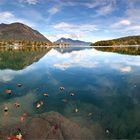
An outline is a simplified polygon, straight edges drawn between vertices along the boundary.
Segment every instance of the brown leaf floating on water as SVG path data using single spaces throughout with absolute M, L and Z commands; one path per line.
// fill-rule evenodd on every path
M 49 94 L 47 93 L 42 94 L 46 97 L 49 97 Z
M 22 84 L 18 83 L 20 84 L 17 84 L 18 87 L 22 87 Z
M 6 91 L 5 89 L 5 94 L 7 94 L 11 95 L 12 94 L 12 90 L 8 89 Z
M 65 89 L 62 85 L 59 89 L 62 91 L 65 90 Z
M 42 106 L 43 106 L 44 102 L 43 101 L 39 101 L 36 105 L 37 110 L 38 109 Z

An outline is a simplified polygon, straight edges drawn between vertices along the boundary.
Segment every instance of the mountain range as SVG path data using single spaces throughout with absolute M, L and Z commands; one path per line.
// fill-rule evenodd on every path
M 35 30 L 28 26 L 22 23 L 16 22 L 17 23 L 6 24 L 2 23 L 1 25 L 0 23 L 0 40 L 1 42 L 6 41 L 6 42 L 13 41 L 31 41 L 42 42 L 47 44 L 52 45 L 52 42 L 46 38 L 46 37 L 36 30 Z M 82 40 L 74 40 L 70 38 L 61 38 L 54 42 L 54 44 L 57 43 L 67 43 L 71 45 L 86 46 L 90 46 L 88 45 L 95 46 L 105 46 L 122 45 L 139 45 L 140 43 L 140 35 L 136 35 L 138 36 L 132 36 L 124 37 L 116 39 L 100 41 L 94 43 L 81 41 Z
M 1 25 L 0 23 L 0 40 L 3 41 L 16 40 L 20 41 L 18 40 L 34 41 L 39 41 L 46 42 L 50 44 L 51 44 L 51 41 L 49 40 L 39 32 L 24 24 L 16 22 L 17 23 L 6 24 L 2 23 Z
M 71 45 L 77 45 L 88 46 L 92 43 L 90 42 L 86 42 L 78 40 L 74 40 L 69 38 L 61 38 L 54 42 L 55 43 L 63 43 L 61 42 L 66 43 L 67 43 Z

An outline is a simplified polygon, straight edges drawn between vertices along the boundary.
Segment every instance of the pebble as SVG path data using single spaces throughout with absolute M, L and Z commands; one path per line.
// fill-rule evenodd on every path
M 6 105 L 4 108 L 4 112 L 8 112 L 9 109 Z
M 15 104 L 14 102 L 14 106 L 17 108 L 21 106 L 20 105 L 17 101 Z
M 23 122 L 25 119 L 25 117 L 21 116 L 20 118 L 20 122 Z
M 61 127 L 57 124 L 55 124 L 54 127 L 55 130 L 59 129 Z
M 22 116 L 27 117 L 28 115 L 28 113 L 24 112 L 22 115 Z
M 19 140 L 16 136 L 12 135 L 14 136 L 10 136 L 9 135 L 8 140 Z
M 16 134 L 16 138 L 19 140 L 22 140 L 22 134 L 20 132 L 17 136 Z

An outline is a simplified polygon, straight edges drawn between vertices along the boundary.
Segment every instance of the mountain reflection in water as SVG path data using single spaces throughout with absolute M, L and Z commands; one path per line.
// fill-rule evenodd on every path
M 101 51 L 110 52 L 114 52 L 122 54 L 131 55 L 140 55 L 140 46 L 134 47 L 130 47 L 132 46 L 128 47 L 97 47 L 94 49 Z
M 24 51 L 16 50 L 17 51 L 11 50 L 1 51 L 0 54 L 0 69 L 9 69 L 18 70 L 22 69 L 27 66 L 31 65 L 32 63 L 37 61 L 45 55 L 50 49 L 44 49 L 46 50 L 39 49 L 37 50 L 22 50 Z
M 0 122 L 1 126 L 5 125 L 9 125 L 17 121 L 20 115 L 27 111 L 30 117 L 46 112 L 55 111 L 53 112 L 58 112 L 70 120 L 78 124 L 82 127 L 88 128 L 93 134 L 95 138 L 140 138 L 140 93 L 139 95 L 140 87 L 140 59 L 139 52 L 135 51 L 136 55 L 130 55 L 129 49 L 125 49 L 125 55 L 111 52 L 114 52 L 114 48 L 105 49 L 100 50 L 92 48 L 69 48 L 65 49 L 51 49 L 50 51 L 26 52 L 15 53 L 13 52 L 1 52 L 0 55 L 1 59 L 0 64 L 0 104 Z M 9 110 L 9 114 L 5 117 L 3 110 L 4 106 L 8 106 Z M 13 93 L 9 96 L 3 92 L 7 89 L 11 89 Z M 44 102 L 43 106 L 38 109 L 37 110 L 36 105 L 40 101 Z M 13 104 L 18 101 L 21 105 L 19 108 L 14 108 Z M 62 85 L 66 89 L 62 91 L 59 89 Z M 16 86 L 18 83 L 22 83 L 21 87 Z M 48 97 L 44 96 L 44 93 L 48 93 Z M 5 59 L 7 55 L 8 59 Z

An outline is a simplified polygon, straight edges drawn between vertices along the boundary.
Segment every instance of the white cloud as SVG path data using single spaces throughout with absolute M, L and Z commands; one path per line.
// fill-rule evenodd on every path
M 135 18 L 133 17 L 128 16 L 130 17 L 126 16 L 123 16 L 125 17 L 121 19 L 119 19 L 119 21 L 115 23 L 110 26 L 112 31 L 116 32 L 120 33 L 120 32 L 125 35 L 127 35 L 131 34 L 129 35 L 133 34 L 137 35 L 138 34 L 139 35 L 140 30 L 140 26 L 138 21 L 137 23 L 138 17 L 137 20 L 132 18 Z
M 121 32 L 122 33 L 126 36 L 127 35 L 133 35 L 131 34 L 139 35 L 140 31 L 140 25 L 138 25 L 132 24 L 134 25 L 124 26 L 115 26 L 117 27 L 113 26 L 112 25 L 112 30 L 119 33 Z
M 127 26 L 131 25 L 131 21 L 127 19 L 123 19 L 115 23 L 110 27 L 115 28 L 119 28 L 123 27 L 123 28 Z
M 73 32 L 71 33 L 76 32 L 82 32 L 82 31 L 86 32 L 97 31 L 98 30 L 96 26 L 97 25 L 91 24 L 72 24 L 64 22 L 61 22 L 53 26 L 54 30 L 55 29 L 63 30 L 67 32 Z
M 103 4 L 101 1 L 102 0 L 96 0 L 92 2 L 89 2 L 83 3 L 83 5 L 89 8 L 95 8 Z
M 28 3 L 29 4 L 34 5 L 38 3 L 38 0 L 20 0 L 20 2 Z
M 14 14 L 8 11 L 4 11 L 6 12 L 0 12 L 0 21 L 3 22 L 9 22 L 9 19 L 14 19 L 15 18 Z
M 123 26 L 127 25 L 130 25 L 132 23 L 128 20 L 124 20 L 126 19 L 122 20 L 118 23 L 121 25 L 125 25 Z
M 60 11 L 61 9 L 61 5 L 56 5 L 58 6 L 55 5 L 49 9 L 48 10 L 49 15 L 48 16 L 46 19 L 47 22 L 49 22 L 53 16 L 54 15 Z
M 140 25 L 135 25 L 131 26 L 125 29 L 124 31 L 128 32 L 132 32 L 136 34 L 139 34 L 140 32 Z
M 139 12 L 140 14 L 140 9 L 136 8 L 130 8 L 128 9 L 127 9 L 125 13 L 128 18 L 134 21 L 140 21 L 140 17 Z
M 92 9 L 94 9 L 92 8 L 96 9 L 96 15 L 94 12 L 95 16 L 94 14 L 95 17 L 100 16 L 106 15 L 110 13 L 116 9 L 116 0 L 97 0 L 87 1 L 89 0 L 85 1 L 87 0 L 83 1 L 75 1 L 77 0 L 71 1 L 67 1 L 63 2 L 60 0 L 59 3 L 60 1 L 59 5 L 64 6 L 82 6 Z
M 83 5 L 89 8 L 97 8 L 106 6 L 111 5 L 112 5 L 112 6 L 116 4 L 116 0 L 96 0 L 92 1 L 86 1 L 88 2 L 84 1 L 84 2 L 80 4 Z
M 5 12 L 0 12 L 0 23 L 7 23 L 7 24 L 15 22 L 20 22 L 28 25 L 32 27 L 35 27 L 35 24 L 30 22 L 30 21 L 24 19 L 18 18 L 11 12 L 9 11 L 3 11 Z
M 52 25 L 51 26 L 52 29 L 50 30 L 54 31 L 55 30 L 55 32 L 53 32 L 53 34 L 48 35 L 46 32 L 46 35 L 47 37 L 54 41 L 62 37 L 75 39 L 84 40 L 85 40 L 86 37 L 87 39 L 87 41 L 91 39 L 88 39 L 92 36 L 90 34 L 94 32 L 98 31 L 98 29 L 96 25 L 91 23 L 89 24 L 73 24 L 65 22 L 62 22 Z
M 135 5 L 137 1 L 135 0 L 134 1 L 134 2 L 131 1 L 130 3 L 130 0 L 128 4 L 130 5 L 129 7 L 125 12 L 125 16 L 124 14 L 125 19 L 127 16 L 127 20 L 121 21 L 123 22 L 119 24 L 121 25 L 125 25 L 121 28 L 119 28 L 123 31 L 121 32 L 135 34 L 139 34 L 140 30 L 140 24 L 139 26 L 140 21 L 140 17 L 139 12 L 140 14 L 140 9 L 135 7 L 137 5 Z
M 93 8 L 96 9 L 94 15 L 92 15 L 92 17 L 105 16 L 111 13 L 115 10 L 116 10 L 116 0 L 93 0 L 95 1 L 87 2 L 83 3 L 83 5 L 89 8 Z
M 57 7 L 53 7 L 49 9 L 48 12 L 50 15 L 53 15 L 57 13 L 57 11 L 58 13 L 60 9 Z
M 129 65 L 133 66 L 140 67 L 140 61 L 135 61 L 137 60 L 133 61 L 134 60 L 130 61 L 126 61 L 126 64 Z
M 140 30 L 140 24 L 139 26 L 140 20 L 140 15 L 139 17 L 140 9 L 138 8 L 139 4 L 139 0 L 132 0 L 134 1 L 128 0 L 127 4 L 127 8 L 125 12 L 123 13 L 125 13 L 122 17 L 122 19 L 118 22 L 112 25 L 112 26 L 115 30 L 115 27 L 118 31 L 119 32 L 121 31 L 123 33 L 138 34 L 139 34 Z
M 96 15 L 94 16 L 103 16 L 109 14 L 113 11 L 114 11 L 114 7 L 110 4 L 111 5 L 104 6 L 96 10 Z
M 53 34 L 51 35 L 46 35 L 46 36 L 51 38 L 50 40 L 52 39 L 53 41 L 58 39 L 59 38 L 64 37 L 66 38 L 79 39 L 89 38 L 89 35 L 92 31 L 92 33 L 96 31 L 98 31 L 98 29 L 96 25 L 94 24 L 73 24 L 65 22 L 61 22 L 53 25 L 51 25 L 52 30 L 55 30 L 54 35 Z M 56 39 L 54 38 L 55 36 L 56 38 Z
M 63 22 L 61 22 L 55 25 L 54 26 L 55 29 L 59 29 L 63 28 L 64 29 L 69 28 L 73 28 L 74 26 L 74 25 Z

